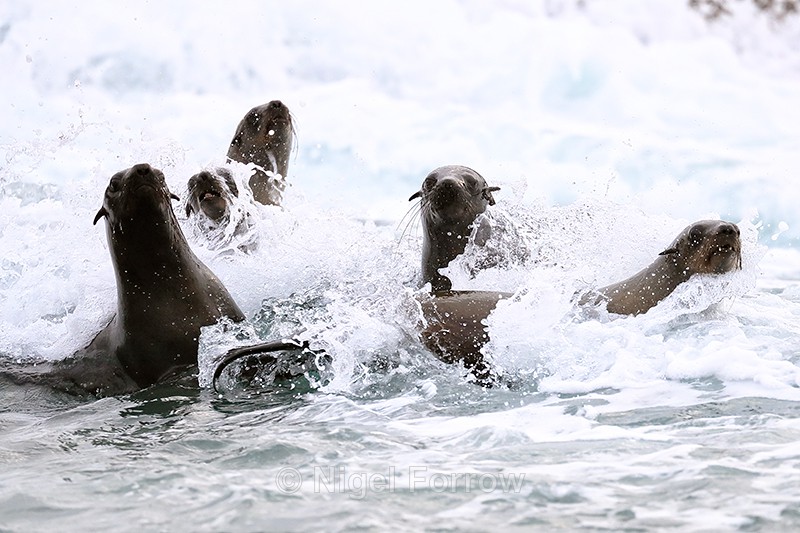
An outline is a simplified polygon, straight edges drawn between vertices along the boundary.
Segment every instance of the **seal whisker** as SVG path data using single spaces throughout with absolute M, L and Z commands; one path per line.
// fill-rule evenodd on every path
M 419 217 L 422 207 L 422 199 L 420 201 L 411 206 L 406 213 L 398 223 L 397 229 L 399 229 L 405 221 L 407 221 L 405 226 L 401 234 L 400 239 L 404 238 L 405 235 L 410 225 L 418 221 Z
M 289 112 L 289 123 L 293 142 L 292 151 L 296 160 L 299 151 L 298 146 L 298 133 L 297 122 L 295 117 L 293 113 Z

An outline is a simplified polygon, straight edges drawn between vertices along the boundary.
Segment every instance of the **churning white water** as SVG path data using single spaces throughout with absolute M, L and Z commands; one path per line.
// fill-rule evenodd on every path
M 250 253 L 209 244 L 176 201 L 175 210 L 195 253 L 217 273 L 250 319 L 241 329 L 213 325 L 202 332 L 198 374 L 127 396 L 88 401 L 0 382 L 0 531 L 95 530 L 243 531 L 264 530 L 577 530 L 776 531 L 800 528 L 800 215 L 796 176 L 800 163 L 800 22 L 773 23 L 740 1 L 731 17 L 710 25 L 681 1 L 404 2 L 67 3 L 8 0 L 0 8 L 0 146 L 0 359 L 57 360 L 86 345 L 114 314 L 116 291 L 104 230 L 91 224 L 111 174 L 144 161 L 164 171 L 171 190 L 184 197 L 187 178 L 205 167 L 222 163 L 237 122 L 253 106 L 280 98 L 294 113 L 298 137 L 283 208 L 248 206 L 258 247 Z M 490 252 L 502 260 L 480 271 L 487 249 L 471 247 L 447 269 L 455 288 L 513 291 L 487 321 L 492 338 L 484 353 L 505 376 L 498 388 L 477 387 L 462 368 L 437 361 L 416 339 L 416 285 L 422 236 L 409 198 L 431 169 L 446 164 L 470 165 L 500 190 L 486 217 L 499 230 Z M 649 313 L 628 318 L 582 313 L 573 306 L 574 293 L 623 279 L 651 262 L 687 224 L 706 217 L 734 221 L 742 230 L 743 270 L 723 277 L 695 277 Z M 213 362 L 230 345 L 297 335 L 332 355 L 330 374 L 322 386 L 215 393 L 207 386 Z

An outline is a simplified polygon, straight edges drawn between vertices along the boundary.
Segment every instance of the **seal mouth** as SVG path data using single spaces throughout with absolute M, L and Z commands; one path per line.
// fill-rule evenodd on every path
M 200 202 L 203 202 L 209 200 L 220 198 L 223 197 L 221 193 L 215 190 L 209 190 L 200 194 L 199 198 Z
M 268 122 L 264 127 L 262 133 L 265 138 L 269 140 L 283 134 L 287 129 L 289 133 L 293 132 L 293 126 L 289 118 L 277 117 L 269 120 Z
M 132 190 L 137 194 L 143 192 L 144 189 L 149 189 L 149 191 L 158 193 L 164 191 L 163 187 L 156 183 L 148 182 L 140 182 L 135 184 Z
M 267 121 L 269 125 L 291 125 L 291 118 L 288 114 L 273 114 Z
M 710 266 L 714 265 L 712 270 L 717 273 L 722 273 L 742 268 L 741 261 L 741 255 L 740 246 L 735 242 L 725 242 L 712 245 L 706 261 Z
M 725 254 L 732 252 L 734 249 L 732 245 L 727 243 L 720 245 L 717 247 L 717 251 L 721 253 L 727 253 Z
M 734 242 L 724 242 L 720 243 L 716 243 L 710 247 L 709 256 L 707 257 L 711 258 L 715 256 L 724 255 L 738 254 L 740 251 L 740 247 Z

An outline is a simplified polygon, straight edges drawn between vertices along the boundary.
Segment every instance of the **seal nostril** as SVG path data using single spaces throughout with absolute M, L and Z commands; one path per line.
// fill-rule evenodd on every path
M 134 166 L 134 170 L 136 174 L 142 175 L 146 175 L 150 173 L 151 173 L 152 170 L 149 164 L 145 163 L 141 164 L 139 164 Z
M 277 108 L 281 108 L 283 105 L 281 101 L 279 100 L 275 100 L 271 102 L 270 103 L 270 107 L 277 109 Z

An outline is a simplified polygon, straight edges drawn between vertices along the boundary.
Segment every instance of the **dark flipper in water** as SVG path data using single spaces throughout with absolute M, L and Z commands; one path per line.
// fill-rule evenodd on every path
M 217 366 L 214 372 L 212 384 L 215 391 L 219 393 L 218 382 L 221 375 L 231 364 L 246 358 L 253 363 L 247 366 L 257 365 L 263 368 L 268 368 L 276 380 L 289 380 L 305 374 L 309 371 L 323 370 L 330 361 L 330 357 L 322 352 L 311 350 L 307 342 L 293 341 L 275 341 L 230 349 Z

